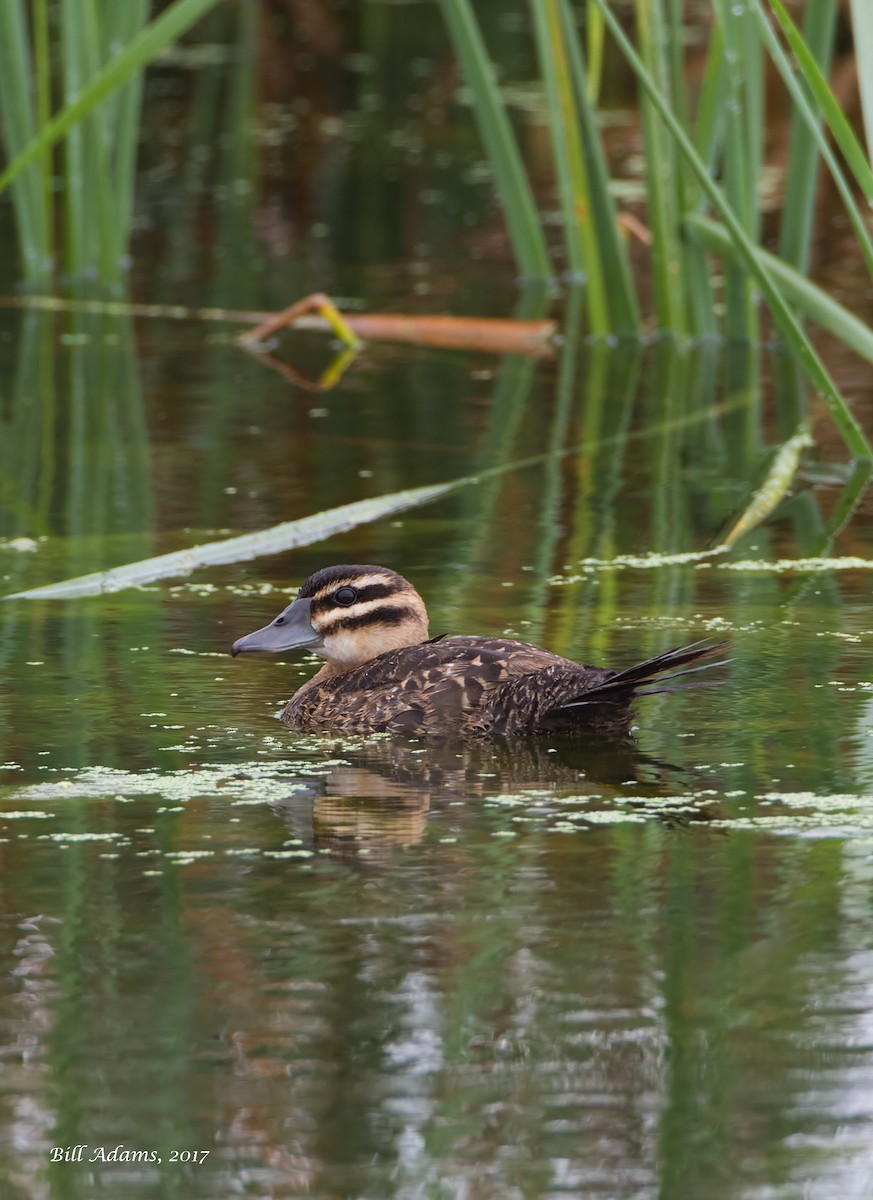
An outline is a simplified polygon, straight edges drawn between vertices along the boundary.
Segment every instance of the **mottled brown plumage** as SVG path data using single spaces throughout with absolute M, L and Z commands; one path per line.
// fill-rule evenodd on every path
M 623 671 L 586 666 L 525 643 L 494 637 L 440 637 L 429 641 L 425 603 L 407 580 L 386 568 L 366 565 L 330 567 L 313 575 L 302 586 L 296 599 L 272 624 L 235 642 L 232 652 L 275 652 L 296 647 L 314 649 L 327 659 L 326 665 L 297 691 L 281 715 L 292 728 L 360 733 L 387 731 L 416 736 L 422 734 L 475 736 L 528 734 L 566 728 L 618 731 L 629 728 L 634 695 L 653 690 L 673 690 L 663 684 L 696 660 L 714 654 L 721 646 L 699 643 L 668 652 Z

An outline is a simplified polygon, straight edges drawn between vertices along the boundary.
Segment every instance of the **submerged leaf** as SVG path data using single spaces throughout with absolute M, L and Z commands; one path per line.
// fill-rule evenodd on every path
M 142 585 L 158 579 L 185 575 L 201 567 L 235 563 L 313 543 L 389 515 L 428 503 L 459 487 L 476 482 L 475 477 L 464 477 L 446 483 L 409 489 L 344 505 L 260 531 L 153 557 L 130 564 L 11 594 L 5 599 L 61 599 L 102 594 Z
M 756 492 L 749 504 L 725 536 L 723 546 L 730 547 L 745 534 L 762 523 L 774 510 L 788 492 L 796 473 L 803 450 L 812 445 L 813 441 L 807 429 L 802 428 L 781 446 L 762 485 Z

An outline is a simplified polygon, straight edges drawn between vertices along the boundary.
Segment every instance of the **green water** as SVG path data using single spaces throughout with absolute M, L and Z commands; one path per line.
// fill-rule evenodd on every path
M 649 1200 L 863 1200 L 873 1194 L 873 687 L 870 501 L 853 489 L 840 447 L 787 361 L 763 348 L 592 347 L 576 339 L 570 304 L 565 349 L 547 361 L 371 345 L 330 393 L 295 389 L 232 344 L 235 326 L 0 311 L 0 573 L 4 594 L 402 489 L 500 470 L 437 501 L 301 549 L 89 600 L 0 602 L 0 1198 L 11 1200 L 268 1197 Z M 158 77 L 143 162 L 135 298 L 270 308 L 325 286 L 369 307 L 504 314 L 541 305 L 516 291 L 505 259 L 483 264 L 495 222 L 464 109 L 424 138 L 422 107 L 404 107 L 435 78 L 413 54 L 419 91 L 366 75 L 342 120 L 356 133 L 342 162 L 329 132 L 303 182 L 327 207 L 313 214 L 296 192 L 276 202 L 231 185 L 243 149 L 226 140 L 188 183 L 161 174 L 179 93 L 205 119 L 169 67 Z M 428 601 L 433 632 L 510 633 L 586 661 L 618 666 L 700 636 L 729 641 L 723 687 L 645 699 L 634 739 L 608 746 L 554 740 L 475 746 L 294 736 L 273 718 L 313 663 L 230 660 L 230 642 L 267 621 L 311 570 L 339 561 L 386 563 L 411 577 Z M 777 511 L 724 557 L 672 560 L 718 543 L 804 415 L 817 436 Z M 421 6 L 369 4 L 354 46 L 382 37 L 380 22 L 407 20 L 412 41 Z M 282 351 L 317 376 L 332 353 L 323 341 L 296 337 Z M 279 253 L 267 219 L 283 206 L 295 247 Z M 443 205 L 420 199 L 436 174 L 457 181 Z M 412 184 L 402 136 L 423 135 Z M 420 200 L 401 228 L 389 216 L 409 193 Z

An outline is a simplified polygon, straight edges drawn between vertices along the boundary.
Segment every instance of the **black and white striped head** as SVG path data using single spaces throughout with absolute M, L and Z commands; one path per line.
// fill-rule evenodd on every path
M 236 641 L 231 653 L 275 653 L 291 649 L 309 649 L 321 655 L 338 670 L 347 670 L 390 650 L 422 642 L 428 638 L 428 620 L 424 603 L 415 588 L 404 578 L 390 569 L 374 565 L 340 565 L 319 570 L 302 584 L 295 600 L 269 625 Z

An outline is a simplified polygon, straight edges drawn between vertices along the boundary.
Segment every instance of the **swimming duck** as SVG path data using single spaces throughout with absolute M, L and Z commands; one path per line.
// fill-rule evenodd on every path
M 722 645 L 699 642 L 669 651 L 620 671 L 583 665 L 533 645 L 497 637 L 429 635 L 427 612 L 422 598 L 410 582 L 391 569 L 374 565 L 336 565 L 316 572 L 302 584 L 296 598 L 268 625 L 235 641 L 231 653 L 278 653 L 290 649 L 312 650 L 327 660 L 324 666 L 293 695 L 280 718 L 295 729 L 368 733 L 386 731 L 415 736 L 426 734 L 476 736 L 529 734 L 569 728 L 627 730 L 632 720 L 631 704 L 636 695 L 694 685 L 664 686 L 665 681 L 703 668 L 687 666 L 722 649 Z

